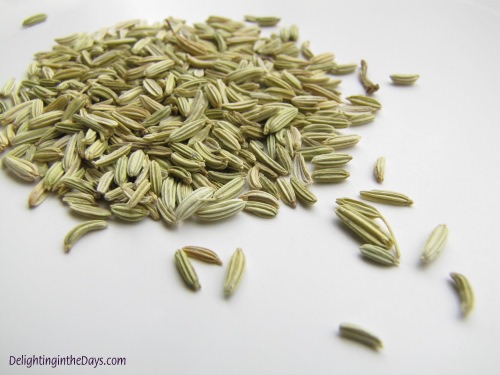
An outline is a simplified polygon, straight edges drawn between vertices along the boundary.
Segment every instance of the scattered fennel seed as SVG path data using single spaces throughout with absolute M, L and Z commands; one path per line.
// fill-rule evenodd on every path
M 339 325 L 339 335 L 347 339 L 353 340 L 370 347 L 376 350 L 383 349 L 383 343 L 378 337 L 362 328 L 356 325 L 349 323 L 344 323 Z
M 474 307 L 474 293 L 471 285 L 469 281 L 463 274 L 452 272 L 450 276 L 454 283 L 454 285 L 459 295 L 461 302 L 461 308 L 463 316 L 466 317 L 470 314 Z
M 392 81 L 395 85 L 412 85 L 418 80 L 419 76 L 418 74 L 392 74 L 394 75 L 390 75 L 390 77 Z
M 31 16 L 27 18 L 22 22 L 22 26 L 26 27 L 30 27 L 43 22 L 46 21 L 47 17 L 47 15 L 43 13 L 39 13 Z

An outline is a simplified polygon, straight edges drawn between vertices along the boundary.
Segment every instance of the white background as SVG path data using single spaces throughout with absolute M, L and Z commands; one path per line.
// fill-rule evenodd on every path
M 500 192 L 499 156 L 500 126 L 498 113 L 500 78 L 500 3 L 496 1 L 394 1 L 388 0 L 318 1 L 154 1 L 0 0 L 0 85 L 12 76 L 22 78 L 35 52 L 50 49 L 54 38 L 77 32 L 91 32 L 133 17 L 157 22 L 171 15 L 191 23 L 204 21 L 211 13 L 241 20 L 245 14 L 282 16 L 281 26 L 297 24 L 315 52 L 333 51 L 340 63 L 368 60 L 370 77 L 382 86 L 375 96 L 384 106 L 374 123 L 346 130 L 364 137 L 352 151 L 349 180 L 342 184 L 311 187 L 320 200 L 312 209 L 282 207 L 277 218 L 270 221 L 244 214 L 226 222 L 210 225 L 187 222 L 173 230 L 148 219 L 137 225 L 110 223 L 109 229 L 84 237 L 67 256 L 62 251 L 62 239 L 79 221 L 53 196 L 33 211 L 27 208 L 27 196 L 34 185 L 20 183 L 2 171 L 0 179 L 0 374 L 319 374 L 500 374 L 499 228 Z M 381 268 L 360 259 L 357 240 L 346 232 L 334 215 L 335 199 L 343 196 L 356 197 L 360 190 L 381 188 L 372 177 L 373 163 L 381 154 L 387 158 L 387 173 L 383 188 L 404 192 L 415 200 L 413 208 L 379 206 L 392 225 L 403 251 L 400 268 Z M 186 289 L 172 263 L 175 249 L 190 244 L 216 249 L 226 264 L 238 246 L 247 254 L 247 271 L 238 292 L 227 301 L 221 291 L 226 268 L 195 263 L 203 287 L 197 294 Z M 8 365 L 10 356 L 32 355 L 60 356 L 73 355 L 127 357 L 126 367 L 48 367 L 28 368 Z M 418 267 L 419 251 L 432 229 L 442 222 L 450 227 L 450 240 L 441 257 L 427 268 Z M 343 322 L 357 323 L 382 337 L 386 346 L 380 353 L 337 337 L 338 325 Z M 477 305 L 469 319 L 460 318 L 459 301 L 447 276 L 450 271 L 465 273 L 475 288 Z M 415 87 L 394 87 L 387 76 L 396 72 L 421 74 Z M 50 15 L 46 23 L 27 29 L 19 27 L 23 19 L 40 11 Z M 363 92 L 355 75 L 346 77 L 340 88 L 346 96 Z

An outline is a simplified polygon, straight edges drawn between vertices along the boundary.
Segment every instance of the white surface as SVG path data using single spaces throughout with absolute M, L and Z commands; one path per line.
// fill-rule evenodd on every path
M 9 374 L 283 374 L 473 374 L 500 374 L 499 238 L 500 183 L 498 142 L 500 138 L 498 111 L 500 15 L 498 1 L 445 1 L 290 1 L 286 3 L 255 0 L 251 2 L 217 1 L 28 1 L 0 0 L 0 84 L 12 76 L 22 78 L 34 52 L 51 48 L 53 38 L 81 31 L 91 32 L 132 17 L 158 21 L 170 15 L 195 23 L 214 13 L 240 19 L 246 14 L 281 15 L 283 25 L 298 24 L 302 40 L 310 40 L 314 52 L 333 51 L 340 62 L 368 60 L 370 77 L 382 86 L 376 96 L 385 106 L 373 124 L 347 130 L 364 136 L 361 143 L 352 150 L 351 179 L 339 185 L 312 186 L 320 201 L 311 209 L 283 207 L 275 220 L 265 220 L 242 214 L 233 220 L 209 226 L 186 222 L 173 231 L 149 219 L 137 225 L 110 224 L 109 229 L 84 237 L 67 256 L 62 253 L 62 238 L 79 220 L 69 215 L 66 208 L 53 197 L 32 211 L 25 204 L 32 186 L 19 183 L 2 171 L 0 175 L 0 374 Z M 398 269 L 382 269 L 360 259 L 357 243 L 339 224 L 333 212 L 335 198 L 345 196 L 356 197 L 359 190 L 379 188 L 372 178 L 372 165 L 380 154 L 387 157 L 387 178 L 382 187 L 407 193 L 416 201 L 413 208 L 380 206 L 393 226 L 404 255 Z M 238 292 L 229 300 L 224 300 L 221 289 L 226 268 L 196 263 L 203 288 L 196 294 L 185 289 L 173 265 L 173 251 L 189 243 L 214 248 L 226 263 L 237 246 L 243 248 L 247 256 L 247 272 Z M 115 356 L 128 358 L 125 367 L 36 367 L 8 366 L 9 356 Z M 418 254 L 430 231 L 440 222 L 450 225 L 450 240 L 442 256 L 428 268 L 418 268 Z M 343 322 L 359 323 L 383 338 L 386 348 L 378 353 L 337 337 L 337 326 Z M 451 270 L 467 275 L 476 290 L 477 307 L 468 320 L 460 319 L 458 298 L 447 279 Z M 414 88 L 393 87 L 387 77 L 394 72 L 419 72 L 422 77 Z M 23 31 L 20 26 L 23 19 L 39 11 L 49 13 L 48 22 Z M 362 93 L 355 75 L 346 77 L 341 89 L 345 95 Z

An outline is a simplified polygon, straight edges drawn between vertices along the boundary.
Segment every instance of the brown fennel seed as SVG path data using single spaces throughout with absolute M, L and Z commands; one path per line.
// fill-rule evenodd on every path
M 367 76 L 367 71 L 368 67 L 366 61 L 361 59 L 359 78 L 367 94 L 372 94 L 377 91 L 378 91 L 379 87 L 379 85 L 372 82 Z
M 188 257 L 206 262 L 207 263 L 211 263 L 219 265 L 223 264 L 222 260 L 219 257 L 214 251 L 204 247 L 196 246 L 184 246 L 182 249 Z

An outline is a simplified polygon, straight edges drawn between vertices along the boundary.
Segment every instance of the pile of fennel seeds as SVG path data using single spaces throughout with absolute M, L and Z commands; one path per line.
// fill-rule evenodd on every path
M 343 99 L 337 88 L 341 81 L 332 75 L 354 72 L 356 64 L 338 65 L 332 53 L 312 54 L 307 41 L 297 46 L 298 28 L 292 26 L 268 37 L 262 36 L 260 27 L 220 17 L 211 17 L 205 22 L 189 26 L 175 18 L 151 25 L 136 20 L 125 22 L 91 35 L 83 33 L 56 39 L 57 43 L 51 51 L 37 53 L 25 79 L 17 86 L 10 80 L 1 90 L 0 113 L 0 150 L 8 149 L 2 159 L 3 167 L 20 179 L 37 183 L 29 198 L 30 207 L 38 206 L 51 192 L 57 194 L 73 213 L 91 220 L 117 219 L 134 223 L 147 217 L 175 224 L 192 217 L 206 221 L 223 220 L 243 210 L 262 217 L 274 217 L 279 211 L 279 200 L 294 208 L 298 200 L 312 205 L 317 199 L 307 186 L 314 182 L 341 182 L 350 175 L 343 167 L 352 157 L 337 150 L 353 146 L 360 140 L 360 136 L 342 132 L 345 127 L 372 122 L 381 103 L 370 97 L 358 95 Z M 71 238 L 77 238 L 88 230 L 99 229 L 105 225 L 99 222 L 96 229 L 88 225 Z M 311 161 L 316 170 L 310 171 L 307 161 Z

